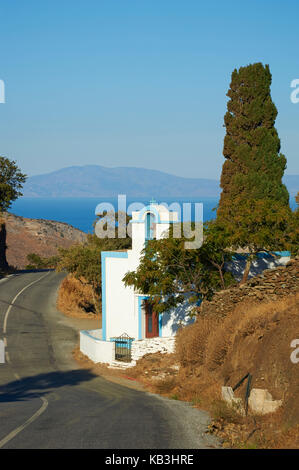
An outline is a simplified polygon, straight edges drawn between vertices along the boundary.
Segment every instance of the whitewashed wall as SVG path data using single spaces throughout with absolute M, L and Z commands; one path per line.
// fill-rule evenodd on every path
M 122 279 L 128 271 L 136 270 L 139 264 L 141 253 L 144 247 L 145 239 L 145 222 L 147 210 L 145 210 L 141 215 L 139 211 L 132 212 L 132 250 L 127 250 L 127 257 L 118 257 L 112 254 L 110 258 L 109 253 L 105 258 L 105 264 L 106 322 L 106 340 L 116 336 L 126 333 L 131 337 L 138 339 L 140 334 L 139 319 L 138 298 L 131 287 L 125 287 Z M 174 215 L 168 212 L 164 206 L 152 205 L 153 209 L 162 223 L 156 223 L 156 239 L 161 238 L 167 231 L 169 224 Z M 142 337 L 145 337 L 144 324 L 142 326 Z
M 126 333 L 132 337 L 136 337 L 137 329 L 137 317 L 134 310 L 134 289 L 130 287 L 126 287 L 122 281 L 123 278 L 130 269 L 130 258 L 121 258 L 107 257 L 106 260 L 106 339 L 108 340 L 112 337 L 119 336 L 124 333 Z
M 161 337 L 170 337 L 175 336 L 178 330 L 182 326 L 186 326 L 194 322 L 195 318 L 190 317 L 192 307 L 187 301 L 182 304 L 168 312 L 162 313 L 162 332 Z
M 82 330 L 80 332 L 80 351 L 96 363 L 100 362 L 105 363 L 110 363 L 114 361 L 115 355 L 115 343 L 101 340 L 101 330 L 92 330 L 88 331 Z
M 249 278 L 256 276 L 260 274 L 265 270 L 274 268 L 278 266 L 285 266 L 290 259 L 288 252 L 282 252 L 282 256 L 272 256 L 268 254 L 259 254 L 258 258 L 252 262 L 251 268 L 249 274 Z M 234 277 L 237 281 L 241 281 L 246 264 L 246 260 L 244 256 L 240 255 L 236 255 L 236 259 L 230 262 L 225 264 L 225 270 L 231 272 Z

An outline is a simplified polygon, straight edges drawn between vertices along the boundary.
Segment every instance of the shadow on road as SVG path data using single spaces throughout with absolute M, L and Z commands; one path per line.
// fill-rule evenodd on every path
M 28 400 L 36 397 L 40 397 L 50 392 L 54 389 L 60 388 L 66 386 L 74 386 L 82 382 L 88 381 L 98 376 L 85 369 L 65 371 L 58 371 L 27 377 L 11 382 L 6 385 L 0 387 L 0 402 L 15 402 Z

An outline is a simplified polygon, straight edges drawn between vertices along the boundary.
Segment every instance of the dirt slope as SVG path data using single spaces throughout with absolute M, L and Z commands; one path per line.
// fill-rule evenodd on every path
M 27 258 L 27 254 L 32 253 L 36 253 L 43 257 L 49 257 L 57 254 L 57 248 L 62 247 L 67 248 L 74 244 L 85 242 L 87 234 L 65 223 L 38 219 L 31 219 L 18 216 L 11 214 L 7 214 L 5 218 L 6 228 L 6 241 L 7 249 L 6 254 L 9 265 L 20 269 L 24 268 L 28 263 Z

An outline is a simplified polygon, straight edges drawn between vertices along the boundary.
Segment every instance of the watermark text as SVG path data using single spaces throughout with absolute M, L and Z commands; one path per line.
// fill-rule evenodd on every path
M 291 88 L 295 88 L 294 89 L 291 94 L 290 97 L 292 103 L 295 104 L 299 103 L 299 79 L 293 79 L 291 83 Z
M 291 348 L 295 348 L 293 352 L 291 354 L 290 358 L 292 363 L 297 364 L 299 363 L 299 339 L 293 339 L 291 343 Z
M 0 79 L 0 104 L 4 104 L 5 102 L 5 85 L 4 81 Z
M 126 195 L 118 195 L 117 211 L 111 202 L 103 202 L 97 205 L 95 210 L 95 214 L 100 217 L 95 226 L 95 234 L 100 238 L 121 238 L 132 237 L 132 223 L 142 223 L 145 227 L 145 236 L 146 240 L 169 237 L 169 227 L 172 227 L 172 238 L 180 238 L 183 236 L 185 240 L 184 245 L 185 249 L 195 249 L 200 248 L 203 242 L 203 204 L 196 202 L 189 202 L 181 204 L 177 202 L 169 204 L 163 202 L 159 204 L 152 200 L 148 206 L 140 202 L 133 202 L 127 207 Z M 135 217 L 128 222 L 129 215 L 135 212 Z M 166 209 L 165 211 L 162 206 Z

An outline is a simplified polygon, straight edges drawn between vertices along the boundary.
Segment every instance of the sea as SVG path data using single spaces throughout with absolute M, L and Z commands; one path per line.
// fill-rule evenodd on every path
M 9 211 L 16 215 L 36 219 L 43 219 L 64 222 L 86 233 L 93 233 L 93 224 L 97 219 L 95 211 L 99 204 L 102 209 L 107 205 L 107 209 L 118 211 L 119 204 L 119 197 L 111 198 L 35 198 L 21 197 L 13 202 Z M 218 198 L 182 198 L 178 199 L 165 197 L 154 202 L 167 204 L 169 206 L 175 203 L 180 210 L 178 214 L 184 215 L 183 220 L 200 220 L 198 217 L 200 205 L 202 203 L 202 218 L 204 222 L 216 218 L 216 208 L 218 204 Z M 125 204 L 126 212 L 130 215 L 133 210 L 138 210 L 135 204 L 140 204 L 140 209 L 150 203 L 150 199 L 146 198 L 126 198 Z

